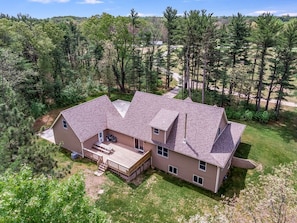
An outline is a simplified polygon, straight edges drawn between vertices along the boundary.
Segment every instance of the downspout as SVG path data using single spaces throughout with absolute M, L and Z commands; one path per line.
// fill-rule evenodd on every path
M 81 142 L 82 155 L 82 158 L 84 158 L 84 154 L 83 143 Z
M 215 191 L 213 192 L 217 193 L 219 188 L 219 183 L 220 171 L 220 167 L 217 166 L 216 182 L 215 187 Z

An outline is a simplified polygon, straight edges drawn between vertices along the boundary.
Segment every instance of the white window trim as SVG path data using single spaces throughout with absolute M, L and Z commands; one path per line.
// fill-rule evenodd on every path
M 159 156 L 164 157 L 162 158 L 167 158 L 168 160 L 169 156 L 169 149 L 164 147 L 160 146 L 162 148 L 162 154 L 159 154 L 158 152 L 158 148 L 159 146 L 156 146 L 157 154 Z M 164 149 L 167 149 L 167 156 L 164 156 Z
M 168 172 L 174 175 L 178 175 L 178 168 L 174 166 L 170 165 L 168 165 Z M 175 171 L 171 172 L 170 170 L 170 166 L 172 169 L 176 169 L 176 173 L 173 172 Z
M 207 168 L 207 163 L 204 161 L 199 160 L 198 169 L 201 171 L 206 172 Z M 200 162 L 204 162 L 205 164 L 205 169 L 200 168 Z
M 203 186 L 204 180 L 204 178 L 200 176 L 193 174 L 193 178 L 192 179 L 193 183 L 194 183 L 200 186 Z M 198 180 L 198 182 L 194 181 L 194 177 L 196 176 Z M 203 179 L 202 180 L 202 184 L 199 183 L 199 178 Z
M 153 134 L 158 135 L 159 135 L 160 130 L 156 128 L 153 128 Z
M 68 124 L 66 120 L 64 119 L 62 119 L 62 124 L 64 129 L 68 129 Z M 66 126 L 66 127 L 65 128 L 65 126 Z

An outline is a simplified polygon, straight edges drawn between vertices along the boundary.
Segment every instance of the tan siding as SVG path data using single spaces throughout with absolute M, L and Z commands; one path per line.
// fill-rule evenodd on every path
M 222 184 L 224 179 L 224 178 L 227 174 L 229 170 L 230 165 L 228 165 L 232 163 L 228 163 L 230 162 L 229 161 L 231 162 L 232 158 L 232 155 L 230 159 L 228 162 L 227 162 L 226 166 L 222 169 L 220 169 L 219 184 L 218 183 L 219 189 Z
M 219 125 L 220 132 L 221 133 L 216 135 L 216 140 L 219 136 L 224 130 L 228 123 L 226 119 L 225 114 L 223 114 Z M 217 132 L 218 133 L 219 133 L 218 129 Z
M 108 129 L 107 134 L 111 134 L 117 137 L 117 140 L 118 142 L 128 146 L 134 148 L 134 138 L 123 134 L 121 133 L 116 132 L 116 131 L 109 130 Z
M 223 169 L 221 169 L 220 173 L 219 188 L 222 185 L 224 178 L 227 174 L 232 163 L 232 159 L 237 149 L 239 144 L 240 144 L 241 139 L 239 139 L 239 142 L 235 145 L 237 146 L 234 150 L 232 154 L 231 154 L 229 159 L 226 165 Z
M 80 142 L 67 122 L 68 126 L 67 129 L 64 128 L 62 122 L 63 118 L 62 114 L 53 126 L 53 130 L 56 144 L 61 144 L 62 147 L 74 152 L 76 152 L 80 154 L 82 154 L 81 144 Z
M 95 135 L 89 139 L 84 142 L 83 144 L 84 148 L 92 148 L 93 144 L 97 142 L 98 140 L 98 134 Z M 105 130 L 103 131 L 104 141 L 106 141 L 106 138 L 105 138 L 108 133 L 107 132 L 109 131 Z
M 91 147 L 92 149 L 93 144 L 97 142 L 98 140 L 98 136 L 96 133 L 96 135 L 87 140 L 83 143 L 84 148 L 90 149 Z
M 220 127 L 221 131 L 223 131 L 223 130 L 226 126 L 227 125 L 227 121 L 224 114 L 223 113 L 221 120 L 219 127 Z
M 163 157 L 158 155 L 156 147 L 152 150 L 152 165 L 158 169 L 159 169 L 165 172 L 168 172 L 168 165 L 171 165 L 178 168 L 178 173 L 177 177 L 189 182 L 193 183 L 193 174 L 194 174 L 203 178 L 203 187 L 209 190 L 214 191 L 215 191 L 216 176 L 217 168 L 216 166 L 209 164 L 207 164 L 207 168 L 205 172 L 198 169 L 198 167 L 199 161 L 193 158 L 188 157 L 170 150 L 169 149 L 169 154 L 168 158 Z
M 156 147 L 155 145 L 147 142 L 144 142 L 144 150 L 145 152 L 149 151 L 153 151 Z
M 152 136 L 152 140 L 154 140 L 158 142 L 165 143 L 164 140 L 165 135 L 165 131 L 159 130 L 159 134 L 158 135 L 154 134 L 153 129 L 152 127 L 152 134 L 151 132 Z
M 166 142 L 164 143 L 166 143 L 169 136 L 171 132 L 173 125 L 173 123 L 169 128 L 167 132 L 166 133 Z
M 107 134 L 112 134 L 117 137 L 117 140 L 118 142 L 128 146 L 128 147 L 135 148 L 134 142 L 134 138 L 121 133 L 116 132 L 116 131 L 109 130 L 108 129 Z M 155 145 L 152 144 L 147 142 L 143 142 L 144 153 L 145 152 L 152 150 L 152 148 L 155 148 Z M 133 149 L 133 151 L 137 151 L 135 150 Z

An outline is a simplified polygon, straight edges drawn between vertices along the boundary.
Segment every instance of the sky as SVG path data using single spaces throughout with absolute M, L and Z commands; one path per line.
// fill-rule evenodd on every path
M 214 16 L 228 16 L 235 15 L 239 12 L 244 15 L 249 16 L 256 16 L 265 12 L 269 12 L 274 15 L 278 16 L 283 15 L 297 16 L 297 0 L 0 0 L 0 13 L 7 14 L 11 16 L 15 16 L 19 13 L 40 19 L 49 18 L 56 16 L 69 16 L 90 17 L 93 15 L 99 15 L 104 12 L 116 16 L 125 16 L 129 15 L 132 8 L 141 16 L 162 16 L 167 6 L 171 6 L 173 9 L 177 9 L 178 13 L 182 15 L 185 11 L 206 9 L 208 13 L 213 13 Z

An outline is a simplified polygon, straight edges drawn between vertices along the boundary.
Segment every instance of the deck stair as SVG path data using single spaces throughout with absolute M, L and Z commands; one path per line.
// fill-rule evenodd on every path
M 106 163 L 102 162 L 101 162 L 98 167 L 98 170 L 104 172 L 108 169 L 108 165 Z

